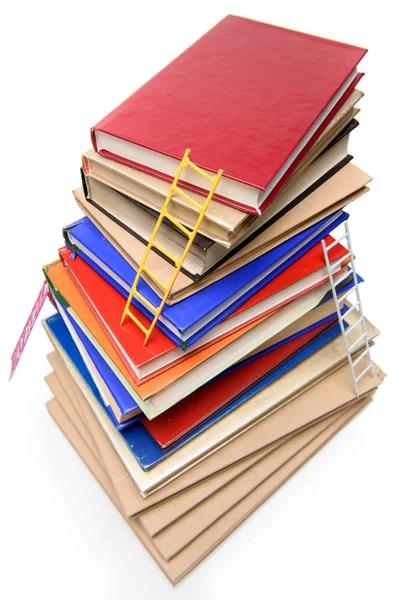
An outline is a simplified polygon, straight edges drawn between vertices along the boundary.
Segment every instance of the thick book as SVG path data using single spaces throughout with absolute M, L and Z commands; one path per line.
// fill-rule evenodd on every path
M 359 124 L 354 119 L 333 141 L 331 145 L 281 193 L 262 215 L 254 221 L 248 223 L 247 227 L 242 227 L 236 238 L 223 245 L 212 241 L 204 236 L 197 234 L 183 264 L 181 271 L 196 282 L 225 262 L 262 231 L 275 222 L 314 191 L 349 162 L 352 158 L 347 151 L 350 132 Z M 82 173 L 83 186 L 88 201 L 144 244 L 149 242 L 159 216 L 158 212 L 148 207 L 145 207 L 101 182 Z M 182 255 L 188 240 L 170 220 L 164 219 L 159 228 L 156 241 L 174 256 Z M 173 264 L 172 260 L 155 248 L 154 252 L 160 254 L 164 259 Z
M 229 15 L 174 60 L 92 128 L 92 142 L 95 150 L 105 156 L 169 180 L 173 179 L 185 150 L 190 147 L 192 161 L 212 175 L 223 168 L 223 175 L 214 198 L 259 215 L 272 201 L 284 183 L 352 92 L 360 77 L 356 68 L 367 50 L 235 16 Z M 195 172 L 184 172 L 181 181 L 182 185 L 205 193 L 204 179 Z
M 170 491 L 171 486 L 162 488 L 161 494 L 168 502 L 154 507 L 154 494 L 145 500 L 141 498 L 129 480 L 129 471 L 107 439 L 107 434 L 99 429 L 95 444 L 91 435 L 86 432 L 78 415 L 67 409 L 72 406 L 70 399 L 76 388 L 65 383 L 63 376 L 58 376 L 68 391 L 59 400 L 58 394 L 45 405 L 55 422 L 109 498 L 118 509 L 123 518 L 128 517 L 123 502 L 127 496 L 133 506 L 139 506 L 142 511 L 139 517 L 127 519 L 130 527 L 170 582 L 175 585 L 187 575 L 207 556 L 294 474 L 305 464 L 372 400 L 361 400 L 355 404 L 342 401 L 346 408 L 327 414 L 321 414 L 315 422 L 303 425 L 299 433 L 293 431 L 287 434 L 285 440 L 267 442 L 268 449 L 258 454 L 260 462 L 249 459 L 236 466 L 214 474 L 210 492 L 209 480 L 203 477 L 196 489 L 194 499 L 192 489 L 180 495 L 176 505 Z M 166 524 L 183 525 L 186 538 L 177 560 L 167 560 L 162 557 L 153 536 L 164 527 L 156 529 L 150 525 L 154 519 L 159 523 L 159 510 Z M 96 418 L 89 409 L 84 415 L 90 431 L 96 431 Z M 243 448 L 253 433 L 252 429 L 239 437 Z M 174 488 L 184 489 L 184 473 L 175 482 Z M 103 531 L 104 521 L 100 515 L 94 523 Z M 180 539 L 174 532 L 166 538 L 174 543 Z M 128 491 L 124 496 L 118 491 L 126 481 Z M 219 568 L 218 573 L 229 574 L 230 563 L 223 569 Z M 197 467 L 202 470 L 210 464 L 204 461 Z M 143 513 L 143 505 L 154 509 Z M 200 500 L 206 500 L 208 510 L 203 511 L 204 503 Z M 116 462 L 120 466 L 118 470 L 112 467 Z M 221 458 L 221 450 L 215 457 Z M 212 491 L 217 492 L 210 498 Z M 83 411 L 87 407 L 83 402 Z
M 305 254 L 310 249 L 318 243 L 348 217 L 347 213 L 341 211 L 321 221 L 227 276 L 172 306 L 165 305 L 156 326 L 173 341 L 184 349 L 196 343 L 257 292 Z M 76 253 L 117 290 L 121 294 L 127 298 L 136 273 L 129 264 L 101 234 L 88 219 L 84 218 L 65 228 L 65 239 L 71 250 Z M 138 285 L 138 290 L 154 307 L 160 303 L 158 297 L 142 278 Z M 149 309 L 138 299 L 134 298 L 133 303 L 146 317 L 152 319 Z

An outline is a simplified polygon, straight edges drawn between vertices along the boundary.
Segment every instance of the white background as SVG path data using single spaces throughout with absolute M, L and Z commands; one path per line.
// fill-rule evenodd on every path
M 266 597 L 275 599 L 399 598 L 399 370 L 399 291 L 398 280 L 399 199 L 398 23 L 392 2 L 306 0 L 207 2 L 70 1 L 63 3 L 38 1 L 3 3 L 1 18 L 1 107 L 0 136 L 1 168 L 1 286 L 0 549 L 0 598 L 100 599 L 157 597 L 168 598 Z M 62 243 L 61 228 L 79 217 L 70 191 L 79 185 L 80 154 L 90 146 L 89 128 L 228 12 L 370 48 L 362 66 L 367 74 L 360 86 L 367 95 L 362 101 L 361 126 L 352 134 L 351 147 L 355 163 L 375 177 L 370 194 L 350 208 L 353 244 L 358 258 L 358 269 L 367 281 L 362 287 L 365 314 L 383 331 L 372 355 L 389 375 L 371 407 L 346 429 L 190 575 L 174 591 L 54 425 L 43 404 L 51 397 L 42 379 L 50 371 L 44 355 L 52 349 L 40 325 L 35 328 L 13 381 L 7 384 L 10 356 L 42 282 L 41 265 L 54 260 Z

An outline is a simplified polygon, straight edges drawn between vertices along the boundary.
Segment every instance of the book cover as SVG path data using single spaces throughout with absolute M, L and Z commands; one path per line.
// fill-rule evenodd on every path
M 267 318 L 263 317 L 203 349 L 193 354 L 189 354 L 184 360 L 144 382 L 137 383 L 133 362 L 129 370 L 116 351 L 109 337 L 100 324 L 62 264 L 58 262 L 45 267 L 44 271 L 49 284 L 57 299 L 59 311 L 64 307 L 78 323 L 113 369 L 115 373 L 149 419 L 154 418 L 221 373 L 253 352 L 268 340 L 314 308 L 322 301 L 329 288 L 329 284 L 325 284 L 290 303 L 290 305 L 278 310 Z M 149 351 L 148 344 L 145 348 Z

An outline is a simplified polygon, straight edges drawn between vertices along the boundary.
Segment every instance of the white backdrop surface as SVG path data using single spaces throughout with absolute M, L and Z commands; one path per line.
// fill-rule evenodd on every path
M 323 3 L 316 0 L 271 2 L 251 1 L 179 2 L 91 1 L 58 3 L 40 0 L 35 2 L 6 3 L 1 10 L 2 91 L 1 96 L 1 285 L 0 552 L 0 597 L 10 600 L 25 598 L 58 599 L 173 598 L 240 598 L 307 599 L 399 597 L 398 563 L 399 517 L 399 428 L 400 424 L 399 345 L 400 336 L 398 266 L 399 210 L 398 27 L 393 1 Z M 80 216 L 70 191 L 79 185 L 80 154 L 90 146 L 89 128 L 228 12 L 370 48 L 361 66 L 367 73 L 360 86 L 366 95 L 361 103 L 360 126 L 352 135 L 350 151 L 355 156 L 354 163 L 375 177 L 368 197 L 350 207 L 352 236 L 359 272 L 366 279 L 361 291 L 365 313 L 382 331 L 372 355 L 388 375 L 373 404 L 199 566 L 194 573 L 173 589 L 153 562 L 53 423 L 44 406 L 51 395 L 42 379 L 50 370 L 44 355 L 52 349 L 41 327 L 37 324 L 12 382 L 8 385 L 9 358 L 43 280 L 40 266 L 55 259 L 62 243 L 61 228 Z M 46 305 L 42 317 L 52 310 Z

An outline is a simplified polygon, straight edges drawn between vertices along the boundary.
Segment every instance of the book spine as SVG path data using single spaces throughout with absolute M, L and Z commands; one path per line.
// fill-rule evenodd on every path
M 88 158 L 84 155 L 82 155 L 82 168 L 86 176 L 90 174 L 90 164 Z
M 96 131 L 95 127 L 92 127 L 90 133 L 92 145 L 95 152 L 98 153 L 98 150 L 96 136 Z

